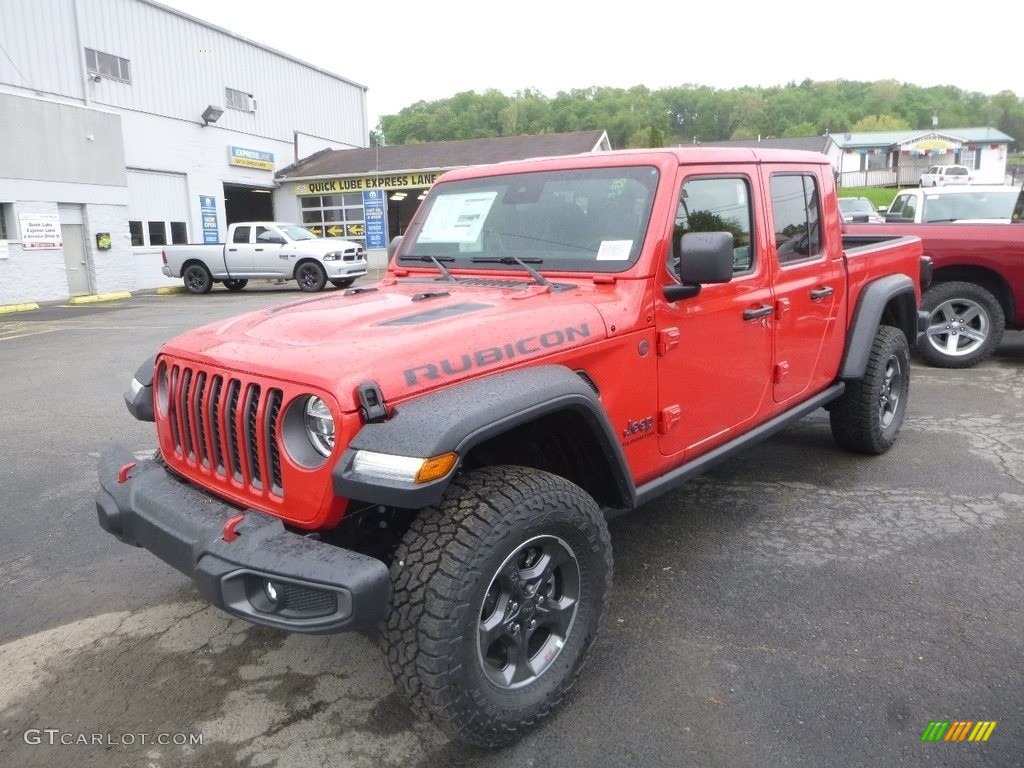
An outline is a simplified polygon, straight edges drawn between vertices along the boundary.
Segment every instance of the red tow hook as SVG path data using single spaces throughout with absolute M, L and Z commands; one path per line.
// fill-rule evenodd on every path
M 118 471 L 117 480 L 118 484 L 125 484 L 130 476 L 130 471 L 137 466 L 137 462 L 131 462 L 122 466 Z
M 245 514 L 239 514 L 226 521 L 223 528 L 223 540 L 230 543 L 236 539 L 240 535 L 237 531 L 237 526 L 245 520 Z

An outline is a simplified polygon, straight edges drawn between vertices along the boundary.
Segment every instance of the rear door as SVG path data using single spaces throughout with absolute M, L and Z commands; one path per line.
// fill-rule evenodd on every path
M 839 231 L 839 222 L 824 219 L 838 216 L 837 207 L 825 212 L 822 206 L 824 183 L 816 171 L 796 171 L 786 166 L 765 166 L 770 204 L 769 216 L 772 238 L 770 263 L 775 274 L 775 284 L 773 399 L 778 404 L 810 395 L 832 380 L 833 366 L 821 364 L 823 348 L 827 343 L 842 350 L 845 328 L 836 315 L 842 305 L 846 283 L 841 243 L 828 243 L 824 233 Z
M 772 362 L 771 316 L 773 307 L 769 265 L 763 257 L 765 236 L 756 222 L 764 221 L 754 202 L 758 198 L 757 178 L 750 173 L 750 164 L 733 168 L 727 166 L 685 167 L 677 188 L 677 212 L 672 243 L 688 232 L 727 231 L 734 235 L 734 276 L 730 283 L 702 286 L 699 295 L 670 304 L 660 297 L 656 305 L 657 349 L 659 364 L 659 449 L 664 456 L 684 455 L 686 459 L 703 453 L 735 437 L 758 418 L 768 394 Z M 670 246 L 659 268 L 663 284 L 675 280 L 674 249 Z
M 252 275 L 254 268 L 254 247 L 251 243 L 252 227 L 248 225 L 238 225 L 232 231 L 230 240 L 225 246 L 225 261 L 228 272 L 233 276 L 243 276 Z

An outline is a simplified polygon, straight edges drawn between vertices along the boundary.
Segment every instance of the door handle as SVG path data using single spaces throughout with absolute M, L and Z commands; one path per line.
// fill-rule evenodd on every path
M 834 288 L 830 287 L 824 287 L 815 289 L 810 292 L 810 298 L 814 301 L 818 301 L 832 295 L 834 292 Z
M 263 248 L 255 248 L 254 250 L 258 252 L 260 252 L 264 250 Z
M 237 250 L 237 248 L 228 248 L 230 249 L 226 249 L 230 252 L 236 252 Z
M 775 309 L 769 305 L 762 305 L 761 307 L 754 309 L 749 309 L 743 311 L 743 320 L 752 320 L 765 317 L 771 314 Z

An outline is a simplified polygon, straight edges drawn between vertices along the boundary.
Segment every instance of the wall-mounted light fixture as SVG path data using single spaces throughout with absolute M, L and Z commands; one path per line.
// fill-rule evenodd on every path
M 217 106 L 212 105 L 208 105 L 206 109 L 202 113 L 201 117 L 204 122 L 204 126 L 212 123 L 216 123 L 223 114 L 223 109 Z

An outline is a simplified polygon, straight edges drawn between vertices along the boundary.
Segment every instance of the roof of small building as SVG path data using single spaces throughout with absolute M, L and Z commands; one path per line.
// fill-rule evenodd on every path
M 839 133 L 831 134 L 829 138 L 840 148 L 867 147 L 886 147 L 903 144 L 927 137 L 933 134 L 965 143 L 1010 143 L 1016 139 L 992 127 L 972 127 L 974 128 L 922 129 L 883 132 Z
M 540 157 L 575 154 L 610 149 L 607 133 L 602 130 L 580 132 L 487 138 L 338 150 L 324 150 L 287 167 L 277 173 L 277 178 L 285 180 L 404 171 L 443 169 Z

